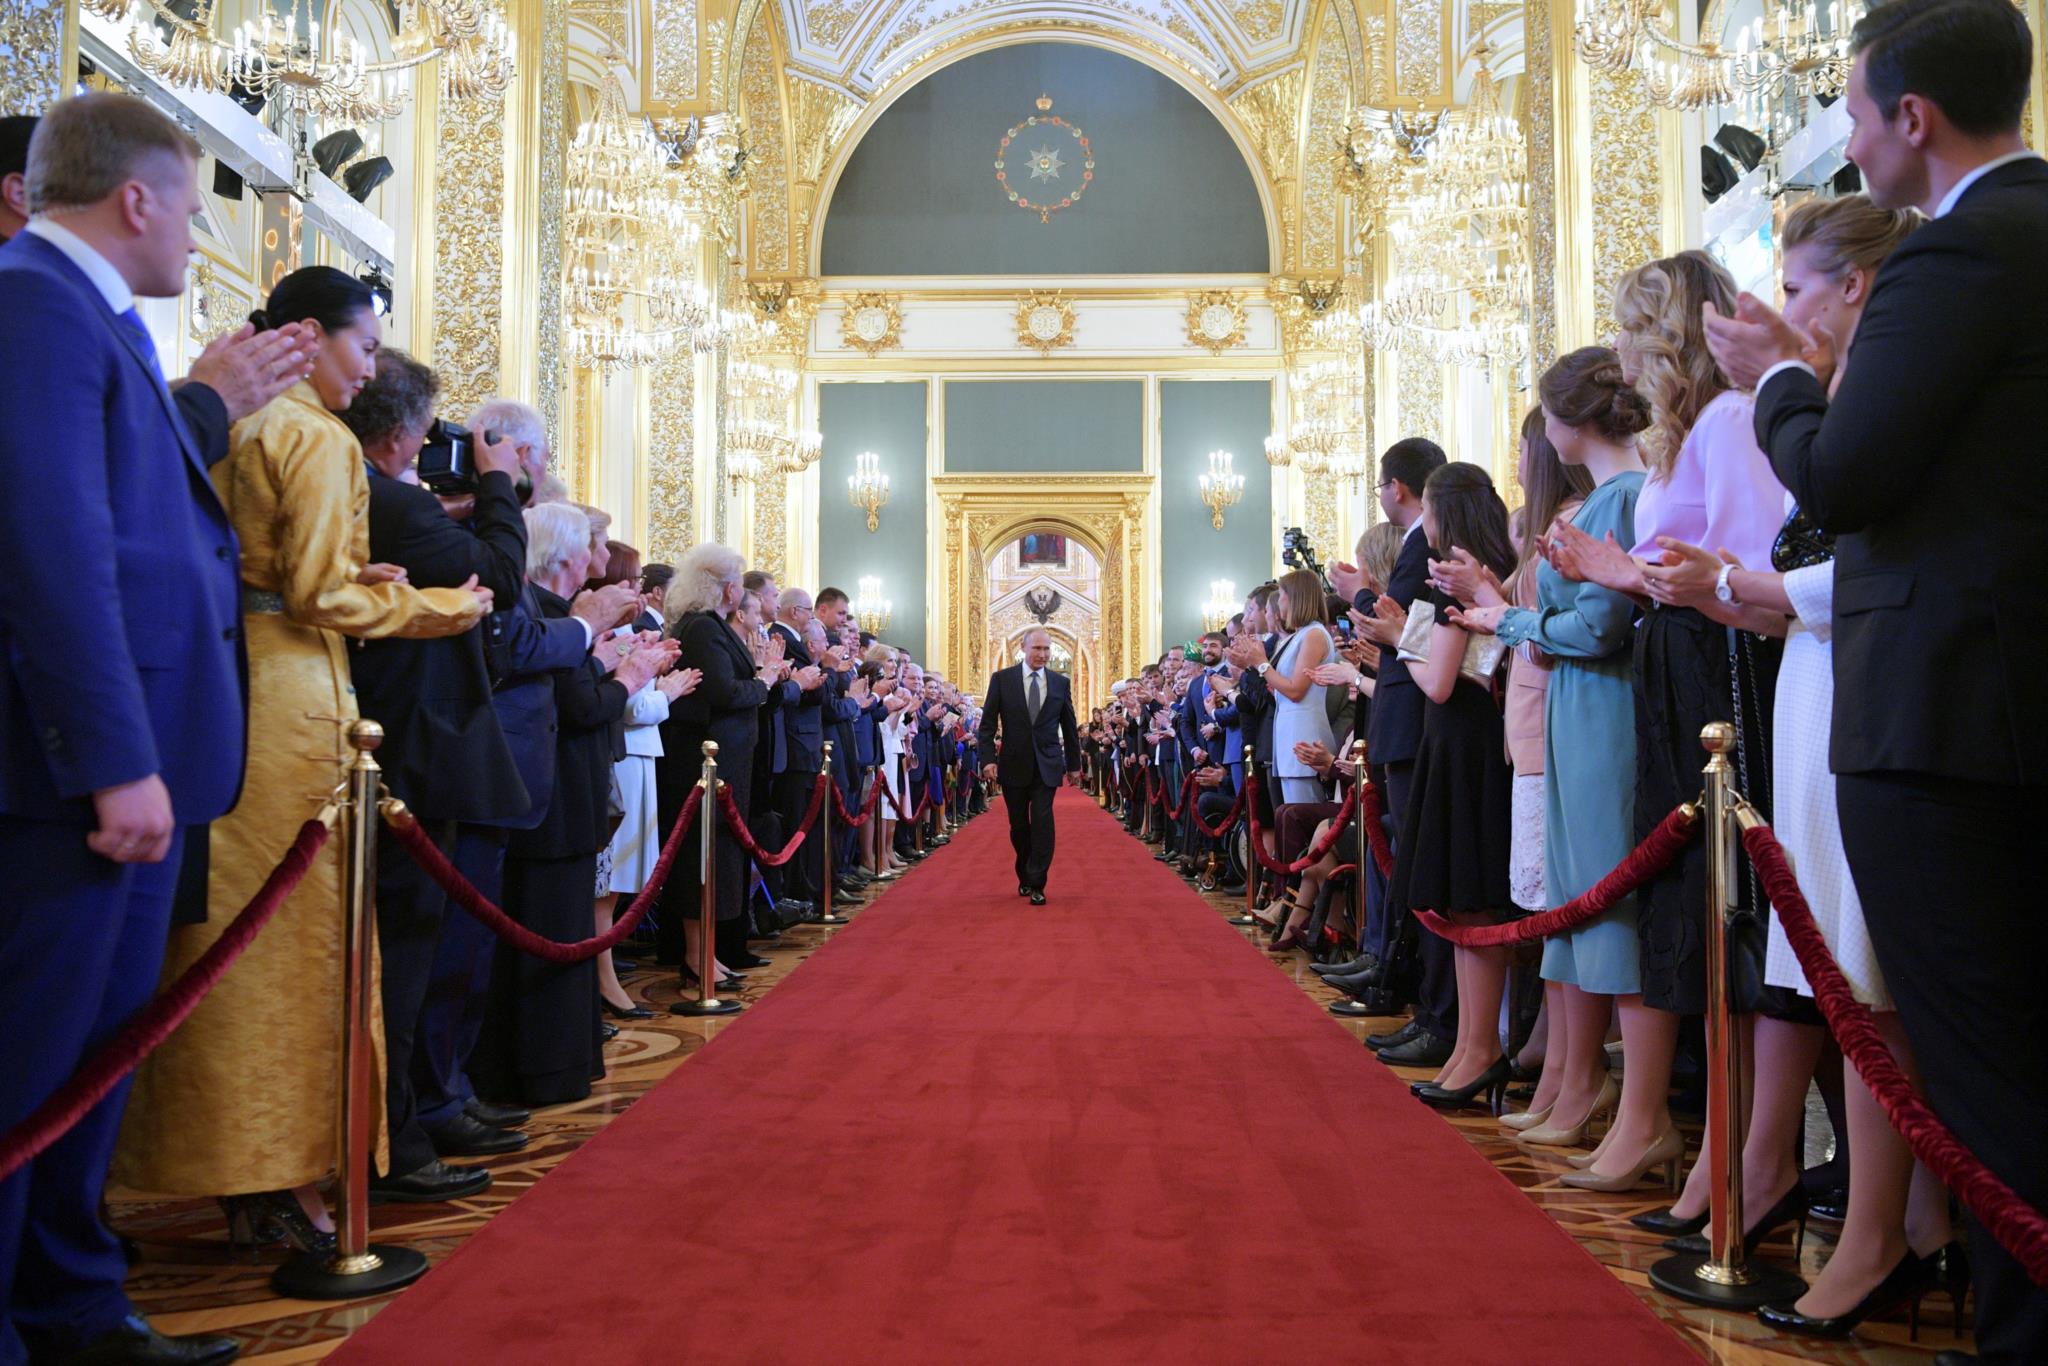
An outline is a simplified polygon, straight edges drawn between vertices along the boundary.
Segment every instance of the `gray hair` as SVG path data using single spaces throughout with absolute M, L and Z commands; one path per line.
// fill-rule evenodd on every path
M 691 612 L 719 610 L 723 604 L 727 586 L 740 582 L 745 571 L 745 562 L 737 551 L 718 543 L 702 543 L 691 548 L 678 564 L 664 601 L 664 615 L 671 624 Z
M 199 145 L 170 119 L 139 98 L 111 92 L 93 92 L 59 101 L 42 117 L 30 142 L 24 178 L 26 197 L 31 213 L 50 213 L 96 205 L 128 183 L 142 178 L 155 184 L 161 168 L 147 164 L 168 157 L 184 175 L 200 155 Z
M 523 512 L 528 538 L 526 569 L 528 578 L 537 581 L 547 578 L 589 548 L 590 525 L 581 511 L 572 505 L 552 503 L 529 506 Z
M 608 539 L 608 535 L 613 519 L 609 513 L 593 506 L 573 504 L 588 520 L 590 546 L 594 551 L 598 545 Z
M 383 347 L 377 352 L 374 378 L 355 397 L 348 408 L 338 415 L 366 449 L 398 434 L 427 429 L 433 417 L 433 407 L 439 392 L 439 380 L 432 369 L 397 347 Z
M 485 401 L 474 410 L 466 424 L 471 432 L 480 436 L 487 429 L 495 431 L 503 438 L 544 453 L 549 450 L 545 426 L 540 414 L 532 406 L 507 398 L 495 397 Z

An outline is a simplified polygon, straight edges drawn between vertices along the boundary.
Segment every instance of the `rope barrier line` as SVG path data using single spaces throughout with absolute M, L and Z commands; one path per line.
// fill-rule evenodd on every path
M 927 813 L 931 804 L 931 794 L 927 785 L 913 813 L 907 813 L 893 791 L 893 784 L 885 779 L 877 785 L 887 794 L 890 805 L 894 808 L 900 821 L 919 822 Z
M 2048 1286 L 2048 1216 L 2028 1205 L 2013 1189 L 1958 1140 L 1912 1086 L 1872 1021 L 1870 1009 L 1858 1000 L 1841 973 L 1770 826 L 1746 823 L 1740 837 L 1833 1035 L 1908 1146 L 2020 1263 L 2036 1286 Z
M 721 782 L 719 786 L 718 801 L 727 826 L 752 859 L 765 867 L 781 867 L 792 859 L 821 814 L 827 787 L 831 785 L 825 775 L 821 774 L 817 778 L 810 804 L 803 818 L 787 843 L 779 852 L 771 853 L 761 847 L 747 826 L 728 785 Z
M 1602 914 L 1668 868 L 1685 846 L 1699 833 L 1702 823 L 1697 808 L 1689 804 L 1675 808 L 1635 850 L 1586 892 L 1559 907 L 1502 924 L 1479 926 L 1454 926 L 1432 910 L 1414 910 L 1417 919 L 1439 937 L 1461 947 L 1495 947 L 1529 942 L 1580 927 Z
M 1385 815 L 1378 783 L 1368 781 L 1360 798 L 1370 849 L 1376 868 L 1383 877 L 1391 879 L 1394 865 L 1394 854 L 1384 825 Z
M 282 859 L 249 902 L 208 949 L 172 983 L 145 1005 L 66 1082 L 25 1118 L 0 1137 L 0 1181 L 11 1176 L 67 1133 L 191 1015 L 297 888 L 332 835 L 332 813 L 324 810 L 321 817 L 304 822 Z
M 878 781 L 862 804 L 861 813 L 857 818 L 848 809 L 836 783 L 832 785 L 831 797 L 837 818 L 846 828 L 857 829 L 864 827 L 872 817 L 885 785 Z
M 1314 844 L 1302 858 L 1290 863 L 1280 861 L 1266 854 L 1258 837 L 1263 831 L 1258 821 L 1256 804 L 1249 803 L 1251 832 L 1250 844 L 1259 863 L 1269 871 L 1285 875 L 1299 874 L 1322 860 L 1336 845 L 1359 804 L 1359 785 L 1354 782 L 1339 810 L 1330 820 L 1325 836 Z M 1256 773 L 1247 775 L 1247 791 L 1258 782 Z
M 1165 787 L 1164 781 L 1154 781 L 1153 802 L 1162 804 L 1168 820 L 1180 820 L 1187 808 L 1189 793 L 1193 785 L 1193 775 L 1189 773 L 1181 786 L 1178 805 L 1164 803 Z
M 1198 801 L 1192 815 L 1193 822 L 1202 834 L 1213 839 L 1220 839 L 1237 822 L 1246 805 L 1246 788 L 1240 787 L 1229 810 L 1213 828 L 1201 817 Z
M 550 940 L 511 919 L 502 909 L 487 899 L 459 872 L 400 803 L 387 802 L 383 808 L 386 827 L 421 867 L 458 905 L 493 931 L 503 941 L 531 956 L 562 965 L 582 962 L 614 947 L 633 931 L 656 902 L 680 850 L 683 838 L 698 814 L 702 799 L 702 787 L 695 785 L 662 848 L 648 882 L 606 933 L 570 943 Z

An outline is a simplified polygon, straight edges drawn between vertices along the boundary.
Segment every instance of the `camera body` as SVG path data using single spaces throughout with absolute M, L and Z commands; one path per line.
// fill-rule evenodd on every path
M 1281 561 L 1291 570 L 1305 569 L 1316 574 L 1327 590 L 1329 586 L 1327 576 L 1317 558 L 1312 545 L 1301 527 L 1285 527 L 1282 533 Z
M 476 493 L 478 477 L 474 460 L 477 438 L 467 427 L 436 417 L 418 454 L 417 468 L 422 484 L 437 495 L 450 496 Z M 495 445 L 499 438 L 495 431 L 487 430 L 482 435 L 483 444 Z

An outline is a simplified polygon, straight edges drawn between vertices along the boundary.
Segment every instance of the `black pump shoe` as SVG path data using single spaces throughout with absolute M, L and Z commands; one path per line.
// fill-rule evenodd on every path
M 1917 1340 L 1919 1300 L 1936 1285 L 1936 1277 L 1926 1260 L 1909 1251 L 1888 1275 L 1850 1310 L 1832 1317 L 1814 1317 L 1800 1313 L 1793 1304 L 1767 1305 L 1757 1309 L 1758 1321 L 1778 1331 L 1815 1338 L 1847 1338 L 1865 1319 L 1890 1311 L 1903 1302 L 1910 1303 L 1909 1332 L 1911 1340 Z
M 1455 1109 L 1474 1104 L 1483 1095 L 1491 1113 L 1498 1116 L 1502 1111 L 1504 1096 L 1511 1068 L 1509 1060 L 1504 1056 L 1498 1059 L 1467 1086 L 1456 1088 L 1446 1088 L 1430 1083 L 1419 1085 L 1413 1091 L 1417 1098 L 1436 1109 Z
M 1743 1245 L 1745 1257 L 1753 1257 L 1762 1243 L 1786 1223 L 1796 1223 L 1793 1248 L 1795 1259 L 1803 1242 L 1809 1196 L 1803 1186 L 1796 1183 L 1744 1234 Z M 1711 1251 L 1707 1238 L 1701 1233 L 1666 1240 L 1664 1247 L 1676 1252 L 1698 1254 Z
M 1639 1214 L 1630 1218 L 1632 1226 L 1669 1238 L 1699 1234 L 1708 1224 L 1710 1213 L 1705 1211 L 1698 1215 L 1688 1218 L 1676 1216 L 1670 1206 L 1660 1210 Z

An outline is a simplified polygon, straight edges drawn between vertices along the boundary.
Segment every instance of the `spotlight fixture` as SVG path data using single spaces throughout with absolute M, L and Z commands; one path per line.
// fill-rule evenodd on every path
M 365 143 L 360 133 L 352 129 L 342 129 L 322 137 L 312 145 L 311 154 L 320 171 L 330 179 L 338 179 L 342 167 L 363 151 Z
M 1739 176 L 1725 154 L 1712 145 L 1703 145 L 1701 149 L 1701 173 L 1703 194 L 1706 202 L 1710 204 L 1715 202 L 1738 183 Z
M 364 203 L 372 192 L 393 175 L 393 167 L 389 158 L 381 155 L 355 162 L 344 171 L 341 182 L 346 192 L 358 203 Z
M 378 267 L 373 265 L 365 267 L 358 272 L 357 279 L 368 287 L 372 294 L 374 311 L 381 317 L 389 317 L 393 311 L 395 301 L 393 288 L 390 281 Z
M 1744 173 L 1754 170 L 1761 163 L 1768 151 L 1768 144 L 1762 136 L 1740 125 L 1730 123 L 1721 125 L 1711 142 L 1739 163 Z

